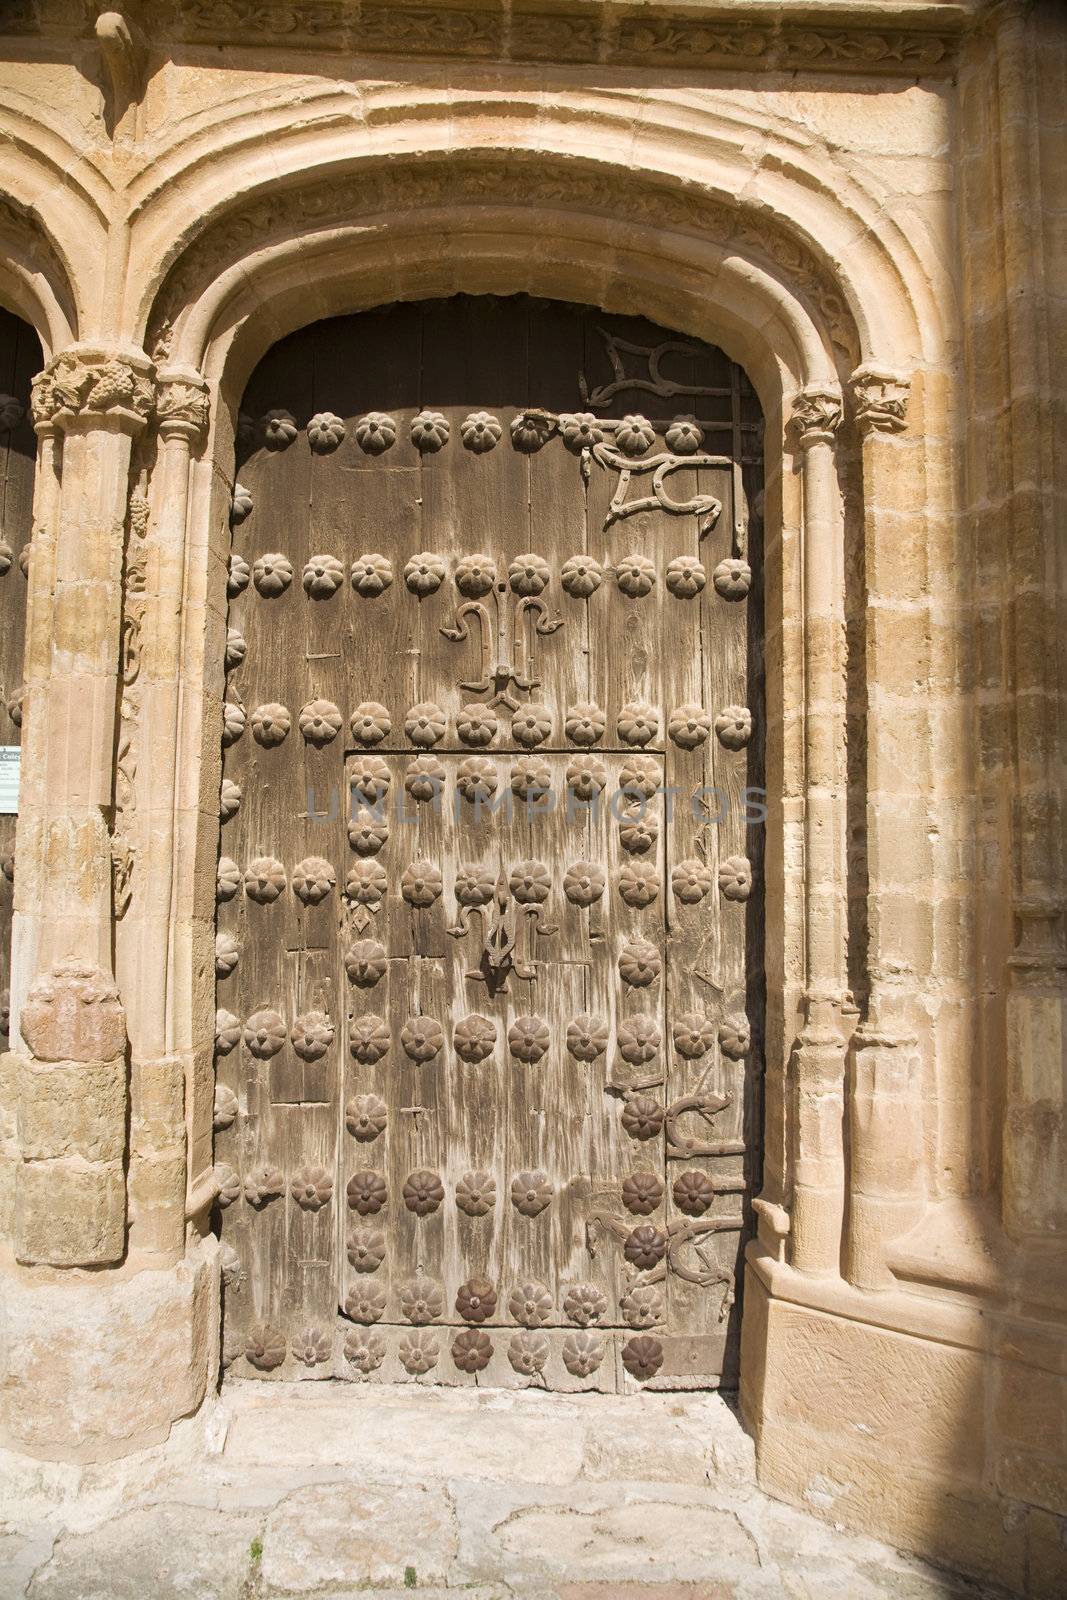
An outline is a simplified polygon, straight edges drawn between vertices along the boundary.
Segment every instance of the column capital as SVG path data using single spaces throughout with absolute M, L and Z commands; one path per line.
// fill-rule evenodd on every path
M 906 414 L 911 381 L 909 376 L 901 371 L 874 363 L 865 363 L 852 372 L 849 383 L 855 401 L 857 426 L 864 437 L 872 432 L 901 432 L 907 427 Z
M 789 425 L 796 437 L 799 448 L 805 451 L 817 443 L 832 443 L 842 420 L 842 403 L 840 391 L 835 385 L 811 384 L 802 389 L 793 397 Z
M 187 437 L 193 450 L 200 446 L 206 434 L 210 413 L 210 403 L 207 383 L 203 377 L 191 367 L 163 366 L 157 373 L 155 409 L 159 433 L 162 438 Z
M 32 417 L 39 432 L 54 426 L 64 431 L 76 423 L 118 426 L 133 436 L 142 430 L 153 411 L 155 396 L 154 365 L 145 353 L 134 348 L 79 343 L 59 352 L 33 381 L 31 400 Z

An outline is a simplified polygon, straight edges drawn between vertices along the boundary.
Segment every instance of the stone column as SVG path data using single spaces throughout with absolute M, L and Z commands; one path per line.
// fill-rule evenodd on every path
M 833 444 L 841 418 L 841 396 L 830 387 L 810 386 L 796 395 L 791 422 L 803 460 L 805 756 L 805 949 L 806 981 L 803 1024 L 794 1051 L 796 1145 L 790 1263 L 800 1271 L 833 1275 L 839 1271 L 845 1180 L 843 1132 L 845 1047 L 840 1014 L 845 997 L 844 940 L 845 886 L 841 880 L 844 779 L 841 739 L 843 718 L 840 700 L 844 654 L 839 498 Z
M 921 1056 L 912 1018 L 915 977 L 904 918 L 930 877 L 925 800 L 916 799 L 925 775 L 914 766 L 923 760 L 928 731 L 908 719 L 897 682 L 922 673 L 921 655 L 898 633 L 883 628 L 884 608 L 895 605 L 899 587 L 879 548 L 879 540 L 901 545 L 908 504 L 913 500 L 902 482 L 919 464 L 903 457 L 895 441 L 905 428 L 909 382 L 902 374 L 866 363 L 851 376 L 857 427 L 862 438 L 868 610 L 867 847 L 870 874 L 867 1007 L 853 1040 L 848 1116 L 850 1152 L 846 1276 L 857 1287 L 876 1290 L 894 1282 L 884 1260 L 885 1245 L 916 1221 L 923 1202 Z M 893 672 L 886 652 L 897 657 L 901 671 Z M 902 719 L 907 738 L 902 748 L 899 732 Z
M 61 1267 L 115 1265 L 126 1252 L 126 1020 L 112 972 L 112 856 L 113 778 L 120 639 L 122 562 L 132 443 L 141 434 L 152 405 L 151 364 L 143 353 L 77 345 L 54 358 L 34 383 L 33 418 L 46 437 L 54 429 L 63 442 L 51 595 L 35 580 L 31 643 L 34 671 L 28 686 L 24 762 L 36 778 L 28 788 L 19 822 L 19 865 L 24 877 L 22 911 L 36 926 L 36 975 L 20 1008 L 21 1035 L 30 1052 L 18 1062 L 18 1144 L 13 1226 L 15 1255 L 20 1262 Z

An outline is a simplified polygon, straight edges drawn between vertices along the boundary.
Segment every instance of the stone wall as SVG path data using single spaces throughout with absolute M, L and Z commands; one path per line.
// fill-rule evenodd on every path
M 1063 245 L 1067 28 L 1055 4 L 912 3 L 631 9 L 612 0 L 568 10 L 385 8 L 343 0 L 269 8 L 240 1 L 107 9 L 77 0 L 29 0 L 0 19 L 0 118 L 7 153 L 0 197 L 0 300 L 37 329 L 48 359 L 32 398 L 39 450 L 28 616 L 10 1035 L 0 1079 L 3 1317 L 0 1417 L 6 1442 L 35 1454 L 91 1459 L 138 1447 L 197 1406 L 218 1375 L 213 1156 L 213 933 L 227 530 L 236 406 L 254 363 L 278 338 L 313 319 L 407 297 L 528 291 L 642 315 L 719 345 L 747 368 L 766 414 L 768 815 L 765 1183 L 749 1263 L 741 1391 L 766 1486 L 822 1512 L 1038 1595 L 1063 1591 L 1067 1380 L 1064 1136 L 1064 686 Z

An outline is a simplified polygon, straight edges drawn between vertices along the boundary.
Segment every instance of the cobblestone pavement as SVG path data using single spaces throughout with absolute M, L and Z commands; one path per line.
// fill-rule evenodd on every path
M 394 1595 L 406 1589 L 422 1600 L 463 1592 L 464 1600 L 873 1600 L 970 1600 L 995 1594 L 769 1499 L 754 1486 L 751 1445 L 725 1401 L 713 1395 L 565 1396 L 415 1387 L 361 1389 L 324 1383 L 289 1386 L 237 1383 L 157 1449 L 111 1465 L 56 1467 L 0 1453 L 0 1600 L 278 1600 L 282 1597 Z

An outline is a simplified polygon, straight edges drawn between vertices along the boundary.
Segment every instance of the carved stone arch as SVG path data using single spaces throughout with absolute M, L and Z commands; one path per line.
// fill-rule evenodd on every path
M 0 195 L 0 300 L 36 330 L 45 360 L 77 337 L 78 314 L 70 277 L 53 242 L 31 209 L 8 195 Z

